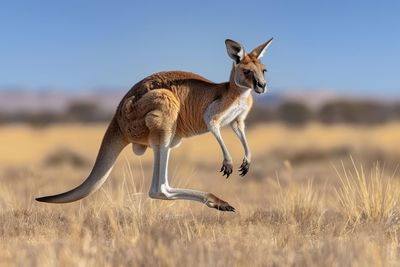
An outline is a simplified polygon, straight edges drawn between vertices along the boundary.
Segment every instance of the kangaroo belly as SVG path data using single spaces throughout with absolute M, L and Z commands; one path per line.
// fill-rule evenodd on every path
M 208 132 L 208 128 L 203 118 L 202 114 L 188 116 L 186 115 L 188 114 L 180 113 L 177 120 L 176 135 L 180 137 L 184 137 L 185 138 L 201 134 Z

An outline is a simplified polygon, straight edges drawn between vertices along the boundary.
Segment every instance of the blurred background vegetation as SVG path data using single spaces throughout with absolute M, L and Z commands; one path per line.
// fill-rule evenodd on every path
M 272 106 L 256 104 L 248 116 L 247 120 L 247 124 L 251 126 L 259 123 L 272 122 L 281 122 L 293 126 L 301 126 L 311 121 L 318 122 L 325 124 L 346 123 L 350 124 L 371 125 L 388 122 L 400 121 L 400 102 L 389 103 L 381 101 L 345 99 L 335 99 L 326 102 L 316 107 L 308 104 L 300 100 L 288 100 Z M 92 123 L 105 122 L 109 121 L 113 115 L 113 111 L 93 101 L 85 101 L 73 100 L 68 103 L 64 109 L 60 110 L 50 110 L 30 111 L 19 110 L 12 112 L 0 112 L 0 123 L 27 123 L 34 126 L 43 126 L 55 123 L 74 122 Z

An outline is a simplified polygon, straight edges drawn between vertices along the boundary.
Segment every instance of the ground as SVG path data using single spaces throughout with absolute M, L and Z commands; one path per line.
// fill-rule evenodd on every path
M 121 155 L 111 176 L 101 190 L 82 201 L 61 205 L 34 202 L 34 197 L 66 191 L 80 183 L 91 170 L 106 124 L 61 124 L 42 128 L 31 128 L 25 125 L 8 125 L 0 127 L 0 266 L 178 266 L 192 265 L 203 266 L 396 266 L 400 264 L 398 229 L 400 225 L 397 203 L 400 195 L 400 175 L 396 170 L 400 157 L 400 144 L 397 140 L 400 124 L 386 124 L 374 126 L 337 125 L 329 126 L 312 123 L 304 127 L 295 128 L 279 124 L 258 125 L 248 130 L 248 138 L 253 156 L 250 172 L 243 178 L 236 172 L 227 180 L 218 173 L 223 159 L 217 143 L 210 134 L 184 140 L 181 146 L 172 151 L 170 170 L 172 185 L 212 192 L 234 206 L 237 212 L 223 213 L 196 202 L 150 200 L 147 195 L 151 178 L 152 156 L 151 149 L 142 157 L 134 156 L 129 146 Z M 240 143 L 227 128 L 223 133 L 238 170 L 244 154 Z

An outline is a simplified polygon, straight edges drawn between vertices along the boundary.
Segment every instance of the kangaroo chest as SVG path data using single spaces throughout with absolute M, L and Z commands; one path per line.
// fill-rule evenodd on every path
M 242 113 L 248 108 L 247 99 L 248 95 L 244 95 L 239 98 L 239 100 L 235 102 L 231 105 L 229 107 L 226 111 L 222 113 L 221 120 L 221 126 L 225 126 L 225 125 L 229 124 Z

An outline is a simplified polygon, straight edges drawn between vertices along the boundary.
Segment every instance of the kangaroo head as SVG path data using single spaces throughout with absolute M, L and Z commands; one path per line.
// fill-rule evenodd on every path
M 244 90 L 251 89 L 258 93 L 262 93 L 266 91 L 266 87 L 267 83 L 264 75 L 266 71 L 265 66 L 261 63 L 260 59 L 263 55 L 265 51 L 271 43 L 273 38 L 255 48 L 248 55 L 245 51 L 241 44 L 235 41 L 228 39 L 225 40 L 225 42 L 228 54 L 234 61 L 233 72 L 233 78 L 236 85 Z

